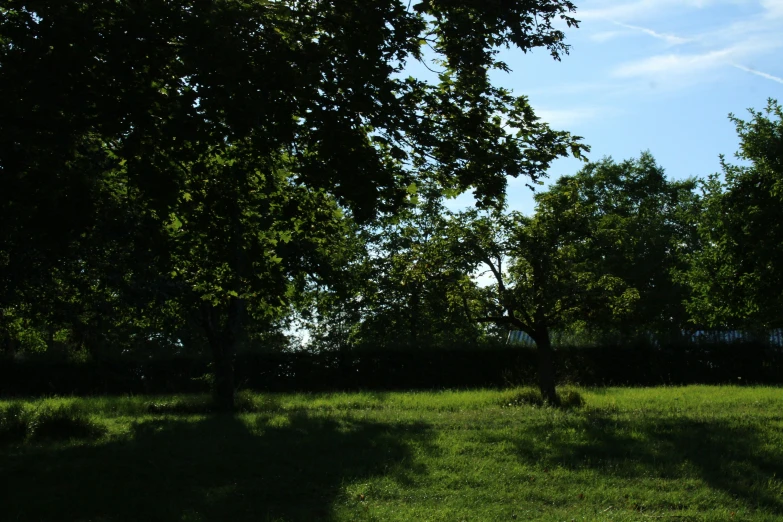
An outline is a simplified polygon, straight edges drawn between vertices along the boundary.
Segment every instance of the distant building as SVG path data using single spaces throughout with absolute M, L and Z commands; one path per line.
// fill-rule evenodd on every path
M 526 333 L 522 331 L 518 330 L 510 330 L 507 339 L 506 344 L 518 345 L 527 346 L 535 346 L 535 341 Z

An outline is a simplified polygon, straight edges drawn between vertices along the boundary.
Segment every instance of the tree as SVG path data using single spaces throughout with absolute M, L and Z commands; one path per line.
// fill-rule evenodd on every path
M 520 330 L 528 334 L 536 344 L 539 362 L 538 369 L 539 388 L 545 400 L 553 404 L 560 403 L 555 388 L 555 379 L 550 330 L 568 321 L 579 304 L 582 290 L 596 283 L 589 267 L 581 265 L 576 249 L 578 232 L 572 221 L 560 230 L 541 219 L 527 217 L 515 211 L 507 214 L 498 212 L 482 213 L 472 210 L 457 215 L 452 223 L 453 255 L 464 262 L 464 270 L 468 273 L 484 270 L 495 280 L 484 297 L 490 301 L 485 307 L 491 311 L 487 315 L 467 318 L 479 322 L 489 322 Z M 562 220 L 568 216 L 553 215 Z
M 454 264 L 449 255 L 448 239 L 445 233 L 443 198 L 435 186 L 416 187 L 415 198 L 418 202 L 393 216 L 378 220 L 365 230 L 363 247 L 360 259 L 346 271 L 348 279 L 354 276 L 351 296 L 339 303 L 329 302 L 341 312 L 352 309 L 350 346 L 375 348 L 407 347 L 417 349 L 428 349 L 471 345 L 476 346 L 489 340 L 485 326 L 465 320 L 464 295 L 471 295 L 479 290 L 466 274 L 454 270 Z
M 695 192 L 696 182 L 693 178 L 679 181 L 667 179 L 664 171 L 649 152 L 643 152 L 640 157 L 619 162 L 606 158 L 587 165 L 575 175 L 562 178 L 541 198 L 557 198 L 559 192 L 577 191 L 580 209 L 587 221 L 589 231 L 582 255 L 590 256 L 590 261 L 600 273 L 613 274 L 640 294 L 632 309 L 621 316 L 613 315 L 600 320 L 596 316 L 591 321 L 594 327 L 618 331 L 626 337 L 641 333 L 678 333 L 687 323 L 688 317 L 684 304 L 689 295 L 689 286 L 679 279 L 678 274 L 687 269 L 687 256 L 699 248 L 697 221 L 700 210 Z M 564 201 L 553 200 L 555 208 L 564 209 Z
M 695 323 L 713 327 L 729 327 L 764 330 L 783 326 L 783 194 L 783 107 L 771 98 L 763 111 L 748 110 L 753 118 L 747 122 L 730 114 L 740 139 L 740 151 L 736 154 L 746 165 L 732 165 L 721 156 L 722 177 L 715 173 L 702 183 L 704 209 L 699 225 L 702 248 L 691 255 L 692 266 L 686 275 L 694 294 L 687 304 Z
M 284 240 L 297 226 L 296 217 L 274 210 L 262 217 L 250 207 L 259 203 L 246 190 L 280 195 L 275 187 L 286 185 L 311 204 L 341 205 L 361 222 L 380 212 L 395 212 L 408 198 L 407 187 L 418 177 L 429 178 L 448 191 L 474 190 L 482 206 L 502 200 L 507 176 L 540 176 L 555 157 L 584 150 L 578 139 L 538 122 L 526 99 L 490 85 L 489 70 L 508 68 L 497 59 L 498 48 L 513 45 L 524 51 L 545 46 L 556 59 L 568 50 L 555 19 L 576 27 L 569 0 L 455 2 L 450 0 L 386 1 L 241 0 L 118 2 L 111 0 L 60 2 L 9 0 L 0 11 L 0 141 L 3 194 L 10 194 L 0 204 L 3 309 L 20 299 L 30 301 L 31 284 L 52 285 L 46 274 L 85 250 L 85 233 L 98 223 L 95 208 L 107 208 L 106 220 L 131 209 L 138 220 L 156 224 L 133 248 L 152 253 L 156 274 L 176 273 L 203 302 L 201 322 L 214 350 L 220 406 L 232 408 L 233 355 L 251 292 L 248 281 L 262 274 L 270 307 L 285 296 L 280 256 L 267 254 L 259 264 L 250 255 L 260 244 Z M 408 60 L 423 60 L 422 45 L 430 45 L 442 70 L 434 84 L 401 75 Z M 216 211 L 198 212 L 186 198 L 205 177 L 215 184 L 199 188 L 205 200 L 218 199 Z M 135 270 L 113 267 L 136 288 L 149 287 Z M 187 241 L 172 233 L 182 213 L 187 222 Z M 207 284 L 193 273 L 222 275 Z M 290 175 L 274 182 L 282 162 Z M 183 251 L 201 254 L 183 263 Z M 245 244 L 254 233 L 267 238 Z
M 488 315 L 473 320 L 501 324 L 524 331 L 535 341 L 539 356 L 538 378 L 540 391 L 547 402 L 557 403 L 551 332 L 578 322 L 600 328 L 616 328 L 621 321 L 630 322 L 635 328 L 660 327 L 681 319 L 678 311 L 667 303 L 681 291 L 672 280 L 672 270 L 677 267 L 687 225 L 685 209 L 692 200 L 693 181 L 673 182 L 667 181 L 651 155 L 645 153 L 638 159 L 617 164 L 608 158 L 586 166 L 574 176 L 563 176 L 547 191 L 536 196 L 536 210 L 532 218 L 518 213 L 483 213 L 473 210 L 457 215 L 452 222 L 452 250 L 468 272 L 483 268 L 495 279 L 490 288 L 494 311 Z

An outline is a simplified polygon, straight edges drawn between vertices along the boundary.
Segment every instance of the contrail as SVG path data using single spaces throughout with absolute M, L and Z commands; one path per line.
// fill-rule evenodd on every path
M 744 66 L 737 64 L 730 64 L 734 67 L 739 69 L 762 77 L 779 83 L 783 84 L 783 78 L 779 77 L 760 71 Z
M 651 29 L 639 26 L 623 23 L 616 21 L 612 21 L 615 25 L 642 32 L 659 39 L 664 40 L 673 45 L 686 43 L 690 41 L 689 39 L 670 34 L 660 33 Z

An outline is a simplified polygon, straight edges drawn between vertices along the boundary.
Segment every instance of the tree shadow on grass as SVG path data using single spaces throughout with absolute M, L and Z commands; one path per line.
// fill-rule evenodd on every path
M 425 472 L 412 465 L 411 444 L 427 444 L 431 433 L 425 424 L 391 424 L 312 417 L 303 411 L 250 417 L 216 416 L 194 421 L 183 417 L 169 417 L 136 423 L 130 438 L 98 445 L 30 448 L 0 454 L 0 473 L 12 481 L 0 491 L 3 520 L 114 521 L 278 521 L 303 521 L 330 520 L 334 502 L 356 503 L 356 509 L 362 509 L 360 499 L 346 497 L 344 485 L 385 474 L 401 481 L 411 480 L 411 474 Z
M 527 462 L 549 467 L 561 466 L 570 469 L 591 468 L 609 475 L 630 479 L 644 476 L 675 480 L 686 478 L 698 478 L 711 488 L 722 491 L 741 501 L 748 507 L 783 515 L 783 448 L 775 446 L 762 428 L 718 420 L 698 420 L 686 418 L 619 420 L 609 415 L 592 412 L 583 417 L 575 417 L 564 427 L 528 426 L 521 435 L 517 450 L 520 457 Z

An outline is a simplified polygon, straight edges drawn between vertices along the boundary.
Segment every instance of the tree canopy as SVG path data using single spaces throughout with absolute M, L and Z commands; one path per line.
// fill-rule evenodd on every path
M 576 26 L 569 1 L 464 3 L 447 1 L 389 2 L 290 0 L 152 2 L 44 2 L 19 0 L 7 2 L 0 12 L 0 114 L 2 118 L 0 170 L 5 194 L 0 212 L 3 257 L 2 300 L 4 309 L 35 302 L 34 288 L 49 289 L 59 284 L 72 287 L 83 274 L 92 273 L 88 286 L 143 294 L 142 301 L 174 301 L 184 315 L 196 313 L 215 358 L 218 395 L 228 409 L 233 398 L 232 360 L 251 300 L 256 314 L 269 315 L 286 300 L 288 282 L 311 267 L 296 249 L 283 248 L 297 238 L 316 244 L 342 211 L 361 223 L 380 213 L 395 213 L 405 204 L 416 180 L 431 180 L 452 193 L 473 188 L 482 205 L 497 205 L 503 198 L 507 176 L 540 177 L 555 157 L 586 150 L 577 137 L 553 130 L 536 118 L 527 101 L 489 83 L 489 70 L 508 68 L 496 58 L 499 48 L 513 46 L 525 51 L 544 46 L 556 59 L 569 50 L 555 20 Z M 433 83 L 403 75 L 408 60 L 423 60 L 425 44 L 442 70 Z M 147 252 L 144 264 L 114 263 L 86 246 L 97 245 L 101 253 Z
M 752 119 L 748 122 L 730 114 L 741 142 L 737 157 L 745 164 L 735 165 L 721 157 L 722 173 L 709 176 L 702 184 L 704 209 L 699 224 L 702 248 L 693 252 L 688 277 L 695 291 L 687 305 L 696 322 L 709 326 L 723 326 L 757 329 L 780 328 L 783 324 L 783 263 L 783 129 L 783 109 L 777 101 L 770 99 L 764 111 L 749 110 Z
M 539 386 L 547 400 L 556 401 L 553 331 L 599 332 L 627 340 L 706 327 L 766 330 L 782 326 L 783 110 L 773 99 L 747 122 L 731 115 L 741 141 L 738 166 L 722 158 L 722 172 L 701 180 L 669 180 L 650 152 L 619 163 L 607 157 L 559 179 L 537 196 L 533 214 L 507 211 L 508 179 L 538 185 L 555 159 L 568 155 L 583 159 L 588 149 L 580 137 L 553 128 L 537 118 L 527 98 L 494 84 L 495 73 L 509 71 L 499 52 L 545 50 L 557 61 L 569 51 L 563 30 L 578 27 L 574 5 L 568 0 L 383 0 L 71 1 L 7 0 L 0 11 L 0 345 L 6 354 L 60 349 L 80 357 L 210 354 L 218 405 L 233 408 L 235 356 L 240 349 L 306 349 L 344 353 L 355 348 L 487 346 L 502 343 L 509 329 L 525 331 L 539 347 Z M 447 199 L 471 191 L 476 204 L 464 211 L 448 211 Z M 425 77 L 410 77 L 409 66 L 419 61 L 432 71 Z M 297 327 L 309 338 L 296 345 Z

